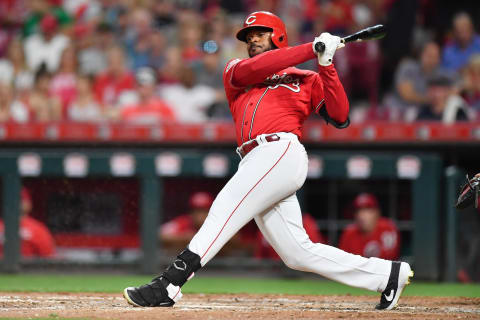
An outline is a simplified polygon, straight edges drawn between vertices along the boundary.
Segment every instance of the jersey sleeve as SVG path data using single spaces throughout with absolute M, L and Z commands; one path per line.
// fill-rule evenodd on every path
M 224 79 L 225 89 L 242 89 L 248 86 L 263 82 L 266 78 L 274 73 L 289 67 L 294 66 L 315 58 L 315 55 L 312 49 L 312 42 L 301 45 L 272 50 L 262 53 L 250 58 L 241 60 L 237 59 L 231 60 L 227 65 L 224 72 Z
M 322 80 L 319 75 L 320 74 L 315 73 L 313 77 L 312 87 L 311 92 L 311 103 L 312 111 L 316 113 L 317 113 L 324 104 L 325 103 L 324 94 L 324 89 Z
M 46 226 L 39 224 L 33 229 L 34 239 L 34 245 L 36 249 L 37 255 L 41 257 L 52 257 L 55 253 L 55 245 L 53 237 L 49 231 Z
M 162 225 L 161 224 L 160 230 L 161 234 L 165 236 L 173 236 L 181 234 L 181 229 L 179 225 L 178 221 L 174 220 L 167 222 Z
M 342 84 L 341 83 L 333 64 L 329 66 L 319 66 L 319 70 L 318 72 L 322 80 L 323 84 L 323 89 L 325 102 L 323 107 L 325 107 L 328 114 L 332 119 L 339 123 L 345 123 L 347 120 L 349 112 L 349 102 Z
M 226 95 L 229 102 L 235 98 L 235 97 L 244 87 L 234 85 L 232 82 L 233 74 L 237 64 L 242 60 L 240 59 L 231 59 L 227 64 L 224 70 L 223 75 L 223 82 Z

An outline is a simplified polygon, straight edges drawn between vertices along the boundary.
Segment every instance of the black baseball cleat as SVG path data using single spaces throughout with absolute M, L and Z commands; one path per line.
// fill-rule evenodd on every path
M 406 285 L 410 284 L 410 278 L 414 277 L 414 273 L 411 269 L 409 264 L 405 262 L 399 262 L 393 261 L 389 278 L 388 283 L 385 289 L 382 293 L 380 303 L 375 306 L 376 310 L 390 310 L 396 307 L 403 290 Z
M 160 276 L 155 278 L 148 284 L 137 287 L 129 287 L 124 289 L 123 294 L 124 297 L 130 305 L 138 307 L 171 307 L 182 297 L 181 288 L 170 283 L 163 277 Z

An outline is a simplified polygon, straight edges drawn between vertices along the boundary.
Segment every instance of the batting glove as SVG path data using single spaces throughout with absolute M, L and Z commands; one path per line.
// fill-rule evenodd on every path
M 327 32 L 323 32 L 320 36 L 315 38 L 313 42 L 313 51 L 317 54 L 318 58 L 318 63 L 323 66 L 328 66 L 332 64 L 333 57 L 336 50 L 345 46 L 345 44 L 341 42 L 341 38 L 337 36 L 334 36 Z M 322 41 L 325 45 L 325 49 L 323 53 L 317 53 L 315 50 L 315 44 Z

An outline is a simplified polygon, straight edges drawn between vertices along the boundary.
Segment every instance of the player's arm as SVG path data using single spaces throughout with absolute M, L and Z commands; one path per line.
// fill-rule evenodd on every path
M 332 61 L 335 50 L 345 45 L 341 43 L 339 37 L 331 35 L 327 33 L 322 33 L 320 37 L 317 37 L 313 43 L 322 42 L 325 44 L 325 51 L 318 54 L 318 72 L 323 84 L 323 96 L 324 98 L 323 105 L 316 106 L 316 111 L 329 123 L 338 128 L 347 128 L 350 122 L 348 117 L 349 111 L 349 102 L 342 84 L 341 83 Z
M 297 65 L 304 62 L 315 58 L 314 52 L 312 49 L 312 42 L 296 46 L 272 50 L 265 52 L 251 58 L 236 61 L 230 68 L 226 67 L 226 73 L 231 72 L 230 79 L 232 85 L 238 87 L 244 87 L 262 82 L 269 76 L 288 67 Z

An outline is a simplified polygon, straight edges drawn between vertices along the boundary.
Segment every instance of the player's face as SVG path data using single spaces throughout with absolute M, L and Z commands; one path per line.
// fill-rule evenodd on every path
M 379 213 L 378 209 L 372 208 L 362 208 L 357 211 L 356 216 L 356 222 L 361 231 L 365 233 L 369 233 L 373 231 L 375 229 L 379 215 Z
M 264 29 L 253 29 L 247 33 L 246 38 L 247 44 L 247 48 L 249 56 L 252 57 L 269 50 L 274 49 L 272 44 L 271 39 L 272 32 Z

